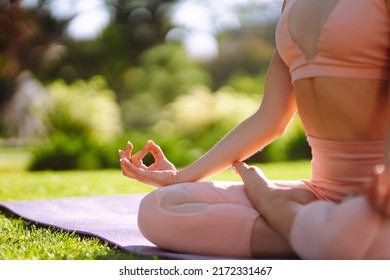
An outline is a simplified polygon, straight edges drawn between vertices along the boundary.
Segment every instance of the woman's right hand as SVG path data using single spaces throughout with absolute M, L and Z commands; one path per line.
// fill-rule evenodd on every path
M 120 162 L 122 171 L 125 176 L 136 180 L 140 182 L 159 187 L 174 184 L 177 182 L 177 174 L 175 166 L 166 158 L 161 148 L 152 141 L 150 139 L 143 149 L 133 155 L 131 155 L 133 148 L 132 142 L 128 142 L 125 150 L 119 150 Z M 144 165 L 142 159 L 150 152 L 154 158 L 154 162 L 149 166 Z
M 384 164 L 376 167 L 374 178 L 374 181 L 372 185 L 366 189 L 366 197 L 368 201 L 375 210 L 385 216 L 390 217 L 390 177 L 389 170 L 386 169 Z

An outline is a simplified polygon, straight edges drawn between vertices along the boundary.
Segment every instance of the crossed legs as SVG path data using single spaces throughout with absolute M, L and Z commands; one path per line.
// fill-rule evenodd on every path
M 248 258 L 253 257 L 290 257 L 295 255 L 285 239 L 273 230 L 253 206 L 247 196 L 242 183 L 234 182 L 202 182 L 200 183 L 187 183 L 161 188 L 147 195 L 141 203 L 139 213 L 139 227 L 144 236 L 159 247 L 170 250 L 187 253 L 219 256 Z

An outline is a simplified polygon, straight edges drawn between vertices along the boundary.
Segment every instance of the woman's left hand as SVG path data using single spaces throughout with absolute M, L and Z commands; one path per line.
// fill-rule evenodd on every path
M 159 187 L 174 184 L 177 180 L 177 174 L 175 166 L 166 158 L 161 148 L 152 141 L 148 141 L 144 148 L 132 156 L 131 154 L 133 147 L 132 143 L 128 141 L 125 151 L 121 150 L 119 151 L 120 159 L 120 163 L 123 175 L 141 182 Z M 151 153 L 155 161 L 149 166 L 143 165 L 142 159 L 149 153 Z

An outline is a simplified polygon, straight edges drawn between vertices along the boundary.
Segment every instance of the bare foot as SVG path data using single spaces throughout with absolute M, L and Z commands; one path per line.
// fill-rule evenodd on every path
M 288 238 L 292 223 L 298 208 L 316 199 L 314 195 L 308 190 L 300 188 L 284 188 L 278 186 L 266 177 L 261 170 L 256 167 L 250 167 L 244 163 L 240 162 L 234 164 L 236 171 L 241 177 L 243 181 L 245 189 L 249 198 L 254 206 L 269 224 L 280 234 L 286 238 Z

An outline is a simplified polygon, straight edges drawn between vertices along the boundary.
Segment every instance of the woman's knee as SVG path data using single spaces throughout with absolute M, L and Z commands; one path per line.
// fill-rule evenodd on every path
M 167 191 L 163 194 L 161 195 L 160 200 L 160 206 L 162 209 L 174 212 L 175 207 L 198 202 L 194 196 L 187 190 L 183 187 L 179 188 L 173 188 Z
M 144 197 L 140 204 L 138 214 L 138 226 L 141 232 L 148 240 L 152 241 L 154 235 L 156 231 L 156 225 L 157 227 L 156 221 L 159 217 L 158 211 L 156 211 L 159 203 L 155 192 L 151 192 Z
M 138 226 L 142 234 L 150 241 L 157 245 L 161 245 L 163 235 L 172 235 L 167 233 L 171 231 L 177 226 L 181 214 L 185 214 L 181 205 L 187 205 L 193 200 L 189 194 L 184 189 L 167 187 L 166 188 L 157 190 L 146 195 L 140 203 L 138 215 Z

